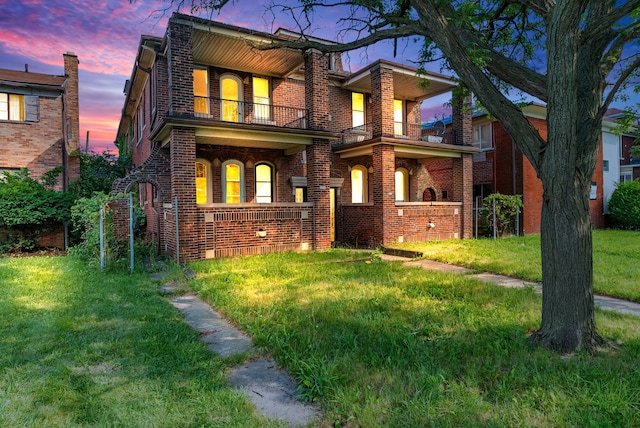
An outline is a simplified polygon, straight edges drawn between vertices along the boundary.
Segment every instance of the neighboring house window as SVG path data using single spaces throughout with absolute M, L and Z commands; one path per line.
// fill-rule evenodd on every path
M 0 93 L 0 120 L 17 121 L 39 121 L 39 96 L 28 96 L 17 94 Z
M 195 164 L 196 172 L 196 204 L 205 204 L 210 202 L 212 190 L 209 184 L 210 180 L 210 164 L 208 161 L 201 159 L 197 159 Z
M 620 183 L 624 183 L 629 182 L 633 180 L 633 173 L 631 172 L 621 172 L 620 177 Z
M 604 172 L 608 172 L 609 170 L 609 160 L 603 160 L 603 170 Z
M 484 123 L 486 124 L 476 125 L 473 128 L 473 146 L 484 150 L 492 148 L 491 127 L 491 123 Z
M 396 202 L 408 202 L 408 171 L 404 168 L 398 168 L 395 173 L 395 198 Z
M 237 76 L 229 75 L 221 76 L 220 88 L 221 94 L 221 119 L 225 121 L 234 122 L 238 122 L 242 121 L 242 109 L 240 108 L 242 100 L 242 81 Z
M 364 166 L 358 165 L 353 167 L 351 171 L 352 197 L 352 203 L 366 203 L 368 198 L 368 171 Z
M 352 92 L 352 125 L 355 129 L 355 127 L 363 126 L 365 124 L 364 97 L 363 93 Z
M 244 201 L 244 168 L 243 164 L 234 160 L 223 162 L 222 168 L 223 200 L 226 203 L 240 203 Z
M 201 114 L 209 114 L 208 91 L 208 75 L 207 68 L 199 67 L 194 67 L 193 74 L 193 83 L 194 105 L 194 112 Z
M 262 163 L 255 166 L 255 179 L 256 203 L 269 203 L 273 202 L 273 167 L 268 164 Z
M 258 119 L 269 120 L 271 119 L 271 106 L 269 80 L 265 78 L 253 77 L 253 86 L 254 108 L 254 117 Z
M 394 99 L 394 135 L 404 135 L 404 126 L 403 122 L 404 114 L 404 108 L 403 101 L 401 100 Z

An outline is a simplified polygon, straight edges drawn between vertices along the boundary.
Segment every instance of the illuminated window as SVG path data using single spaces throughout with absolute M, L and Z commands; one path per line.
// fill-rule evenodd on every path
M 408 171 L 404 168 L 398 168 L 395 173 L 395 198 L 396 202 L 408 202 Z
M 352 196 L 352 203 L 366 203 L 368 199 L 368 170 L 363 166 L 359 165 L 352 168 L 351 172 Z
M 208 161 L 200 159 L 198 159 L 195 164 L 196 172 L 196 204 L 205 204 L 211 202 L 211 189 L 209 184 L 210 170 L 210 165 Z
M 25 110 L 24 95 L 0 93 L 0 120 L 21 121 L 25 121 Z
M 307 188 L 305 187 L 296 187 L 295 190 L 295 202 L 298 203 L 308 202 L 307 192 Z
M 254 117 L 258 119 L 271 120 L 271 110 L 270 106 L 271 102 L 270 97 L 269 80 L 264 78 L 257 77 L 253 77 L 254 114 Z
M 394 135 L 404 135 L 404 110 L 403 101 L 395 99 L 394 102 Z
M 364 100 L 364 94 L 355 92 L 352 92 L 352 126 L 354 127 L 363 126 L 365 123 Z
M 234 160 L 223 162 L 222 168 L 223 200 L 226 203 L 239 203 L 244 202 L 244 169 L 243 164 Z
M 193 83 L 194 105 L 194 113 L 209 114 L 208 91 L 208 74 L 206 68 L 194 68 L 193 73 Z
M 237 77 L 232 75 L 222 76 L 220 86 L 221 84 L 221 119 L 225 121 L 234 122 L 242 121 L 242 112 L 240 107 L 242 99 L 242 81 Z
M 273 202 L 273 167 L 267 164 L 258 164 L 255 168 L 255 178 L 256 200 L 257 203 L 269 203 Z

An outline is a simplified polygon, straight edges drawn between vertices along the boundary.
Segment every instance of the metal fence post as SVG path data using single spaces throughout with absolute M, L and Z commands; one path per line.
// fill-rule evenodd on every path
M 180 262 L 180 253 L 179 234 L 179 230 L 178 211 L 179 213 L 178 204 L 178 199 L 179 198 L 175 197 L 175 202 L 174 206 L 175 212 L 175 220 L 176 242 L 176 258 L 178 265 Z
M 105 251 L 104 228 L 104 206 L 101 206 L 100 209 L 99 233 L 100 241 L 100 266 L 102 272 L 105 266 Z
M 130 240 L 129 238 L 130 250 L 130 272 L 133 273 L 134 271 L 134 238 L 133 234 L 134 226 L 134 216 L 132 192 L 129 195 L 129 234 Z

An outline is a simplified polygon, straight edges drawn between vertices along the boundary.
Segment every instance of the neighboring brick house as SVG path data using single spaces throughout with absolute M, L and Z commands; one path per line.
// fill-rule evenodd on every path
M 489 117 L 486 113 L 475 113 L 473 119 L 474 138 L 473 145 L 482 151 L 473 156 L 474 184 L 474 198 L 480 201 L 482 197 L 495 192 L 509 195 L 516 194 L 522 195 L 524 208 L 519 221 L 520 232 L 526 234 L 540 233 L 540 224 L 542 204 L 542 184 L 530 163 L 515 145 L 511 137 L 498 121 Z M 620 136 L 616 134 L 614 120 L 606 117 L 603 123 L 601 141 L 595 170 L 593 174 L 590 201 L 591 220 L 594 228 L 602 228 L 606 226 L 607 203 L 621 176 L 620 163 L 620 148 L 623 141 L 634 140 L 629 136 Z M 547 139 L 546 114 L 546 106 L 533 103 L 522 108 L 524 113 L 543 138 Z
M 269 34 L 174 13 L 163 38 L 142 36 L 133 72 L 125 87 L 126 97 L 118 132 L 123 149 L 131 153 L 135 167 L 128 176 L 114 184 L 114 192 L 130 192 L 135 185 L 147 217 L 147 236 L 158 241 L 161 250 L 172 257 L 187 260 L 291 250 L 329 249 L 334 243 L 363 245 L 434 239 L 467 238 L 472 236 L 472 155 L 478 151 L 471 146 L 471 115 L 463 112 L 456 113 L 457 126 L 451 136 L 427 136 L 420 127 L 420 101 L 450 91 L 456 85 L 452 78 L 436 74 L 421 75 L 414 68 L 380 60 L 353 74 L 343 69 L 340 55 L 289 49 L 258 50 L 252 45 L 296 39 L 300 36 L 285 29 Z M 430 164 L 437 159 L 452 159 L 446 182 L 430 174 Z M 127 236 L 126 213 L 121 202 L 114 204 L 116 228 L 120 236 Z M 443 200 L 440 188 L 450 189 Z M 333 43 L 322 39 L 312 39 L 321 44 Z
M 25 66 L 25 71 L 0 69 L 0 171 L 14 171 L 27 167 L 32 178 L 39 179 L 47 172 L 57 167 L 63 167 L 55 189 L 65 191 L 70 182 L 79 177 L 79 159 L 75 154 L 79 148 L 78 58 L 74 53 L 63 53 L 64 65 L 64 75 L 51 75 L 29 72 Z M 39 242 L 43 246 L 64 246 L 64 236 L 60 230 Z

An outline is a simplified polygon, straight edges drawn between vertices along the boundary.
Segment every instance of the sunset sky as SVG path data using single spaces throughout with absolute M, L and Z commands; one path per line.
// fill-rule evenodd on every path
M 63 71 L 63 53 L 69 51 L 77 55 L 80 62 L 80 122 L 81 148 L 85 143 L 86 133 L 90 130 L 90 149 L 98 153 L 115 150 L 114 140 L 124 99 L 123 88 L 130 75 L 141 34 L 163 36 L 167 20 L 173 10 L 158 11 L 167 8 L 170 2 L 161 0 L 136 0 L 132 5 L 126 0 L 0 0 L 0 68 L 23 70 L 27 63 L 31 72 L 61 75 Z M 272 33 L 279 27 L 295 29 L 294 25 L 282 15 L 275 18 L 264 13 L 268 0 L 253 0 L 252 2 L 242 1 L 230 5 L 212 16 L 213 20 Z M 395 58 L 392 54 L 394 49 L 389 41 L 362 52 L 350 54 L 346 65 L 354 71 L 379 58 L 383 58 L 410 65 L 420 47 L 409 42 L 399 47 Z M 314 21 L 313 35 L 328 39 L 336 39 L 336 18 L 318 16 Z M 449 100 L 442 97 L 430 105 L 423 104 L 423 120 L 429 121 L 448 113 L 442 104 Z

